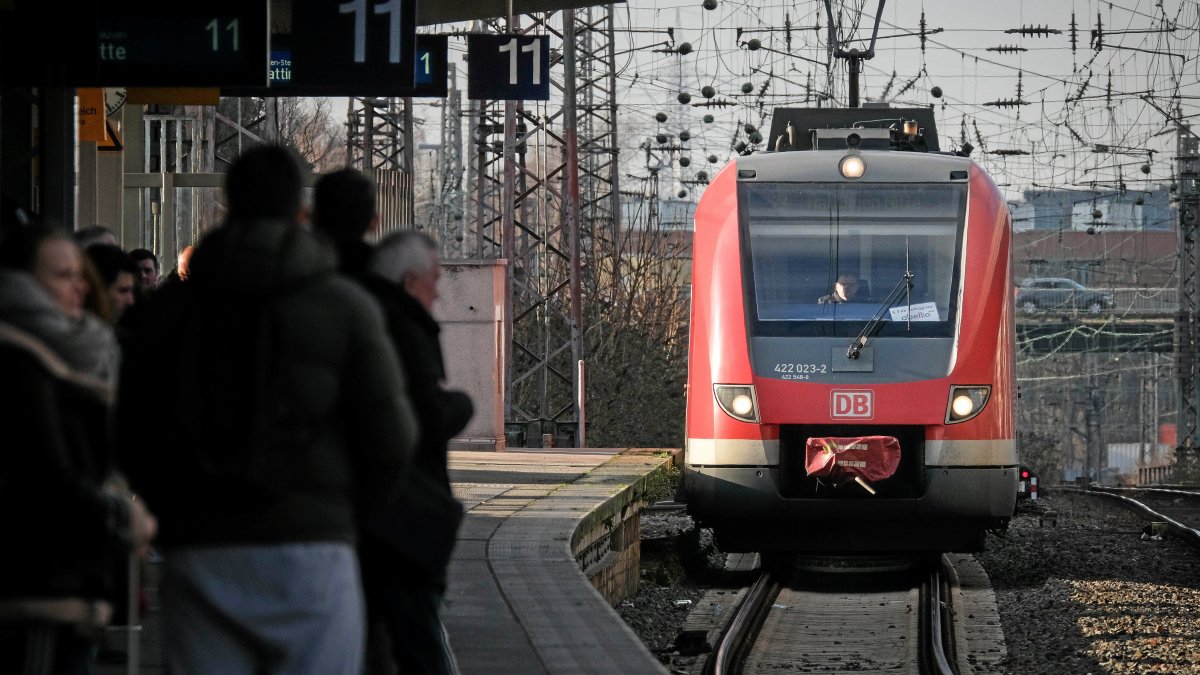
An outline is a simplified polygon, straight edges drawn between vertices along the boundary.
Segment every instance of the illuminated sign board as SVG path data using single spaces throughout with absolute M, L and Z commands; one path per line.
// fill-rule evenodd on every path
M 202 4 L 175 4 L 134 0 L 113 0 L 100 5 L 44 6 L 22 1 L 10 12 L 0 12 L 0 40 L 2 44 L 0 80 L 6 84 L 86 86 L 169 86 L 184 87 L 249 86 L 265 84 L 265 66 L 267 62 L 268 3 L 230 0 L 209 0 Z M 63 12 L 72 14 L 69 21 L 63 21 Z
M 415 0 L 351 0 L 343 2 L 319 2 L 310 0 L 292 3 L 292 35 L 297 37 L 291 46 L 294 73 L 303 73 L 303 81 L 296 83 L 308 86 L 368 86 L 384 84 L 399 87 L 411 87 L 413 83 L 413 63 L 415 46 Z
M 491 34 L 470 34 L 468 38 L 468 61 L 469 65 L 468 98 L 482 100 L 549 100 L 549 41 L 546 35 Z

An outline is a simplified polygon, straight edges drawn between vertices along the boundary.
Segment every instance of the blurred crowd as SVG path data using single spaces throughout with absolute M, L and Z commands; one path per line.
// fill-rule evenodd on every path
M 265 144 L 245 152 L 225 175 L 223 223 L 180 251 L 165 275 L 155 251 L 122 248 L 114 230 L 98 225 L 70 230 L 25 212 L 4 213 L 0 238 L 0 420 L 4 432 L 0 506 L 9 545 L 0 560 L 0 673 L 91 673 L 104 642 L 105 629 L 126 612 L 131 557 L 161 562 L 162 653 L 167 673 L 454 673 L 456 668 L 440 616 L 448 563 L 462 515 L 447 475 L 447 441 L 465 427 L 474 411 L 468 395 L 448 388 L 434 307 L 441 269 L 435 241 L 411 230 L 378 239 L 374 185 L 360 171 L 346 169 L 320 177 L 310 204 L 304 199 L 301 164 L 289 149 Z

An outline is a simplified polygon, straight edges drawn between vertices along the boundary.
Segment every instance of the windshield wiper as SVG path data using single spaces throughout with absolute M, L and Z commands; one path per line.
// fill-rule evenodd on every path
M 910 270 L 906 270 L 897 284 L 885 299 L 872 318 L 849 346 L 847 352 L 847 359 L 857 359 L 870 338 L 882 327 L 884 314 L 903 296 L 907 298 L 911 313 L 911 292 L 914 276 Z

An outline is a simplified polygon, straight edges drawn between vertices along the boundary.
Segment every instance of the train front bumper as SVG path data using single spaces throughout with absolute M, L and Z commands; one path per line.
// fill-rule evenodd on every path
M 919 490 L 911 497 L 882 497 L 848 491 L 833 498 L 783 494 L 780 489 L 783 471 L 777 466 L 719 466 L 685 465 L 684 482 L 690 514 L 704 526 L 714 527 L 721 550 L 882 551 L 921 550 L 940 551 L 976 549 L 983 531 L 1004 525 L 1014 512 L 1018 478 L 1018 466 L 925 466 L 920 470 Z

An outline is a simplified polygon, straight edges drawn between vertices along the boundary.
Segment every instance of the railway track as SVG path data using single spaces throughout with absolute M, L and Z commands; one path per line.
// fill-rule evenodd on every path
M 955 674 L 952 612 L 944 558 L 933 563 L 881 558 L 844 560 L 792 557 L 765 564 L 763 572 L 750 588 L 709 659 L 705 672 L 714 674 L 772 672 L 787 669 L 809 672 L 847 671 L 928 674 Z
M 1168 534 L 1179 538 L 1200 552 L 1200 490 L 1140 487 L 1136 488 L 1123 488 L 1092 486 L 1087 489 L 1067 487 L 1060 488 L 1066 491 L 1113 500 L 1134 511 L 1153 524 L 1148 531 L 1149 536 L 1164 536 Z

